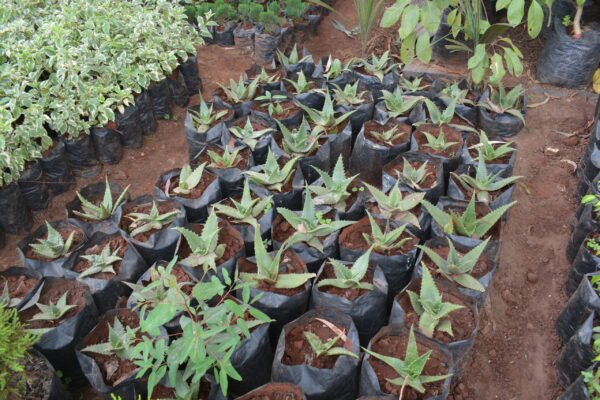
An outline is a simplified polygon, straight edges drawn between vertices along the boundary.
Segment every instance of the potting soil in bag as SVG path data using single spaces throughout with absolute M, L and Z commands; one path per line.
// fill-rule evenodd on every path
M 306 400 L 302 390 L 298 386 L 288 383 L 277 383 L 273 382 L 264 385 L 238 398 L 238 400 L 261 400 L 265 398 L 272 398 L 275 396 L 285 396 L 284 400 Z
M 182 76 L 177 69 L 174 74 L 170 77 L 167 80 L 172 101 L 173 105 L 183 107 L 187 105 L 190 97 L 188 91 L 183 75 Z
M 29 230 L 32 223 L 32 217 L 17 183 L 13 182 L 0 189 L 0 210 L 3 210 L 0 214 L 0 227 L 5 233 L 16 234 L 24 230 Z
M 126 107 L 123 113 L 116 113 L 116 121 L 118 125 L 118 130 L 121 135 L 121 143 L 124 148 L 140 149 L 143 145 L 143 130 L 139 115 L 139 107 L 136 105 L 131 105 Z
M 540 82 L 573 88 L 584 87 L 590 84 L 593 76 L 600 62 L 600 25 L 597 21 L 585 24 L 581 38 L 573 38 L 567 31 L 560 19 L 554 18 L 552 31 L 544 46 L 542 53 L 538 60 L 537 67 L 537 78 Z
M 160 80 L 162 81 L 152 83 L 147 90 L 151 100 L 152 108 L 154 115 L 158 119 L 164 119 L 168 118 L 171 114 L 172 108 L 172 101 L 169 86 L 167 79 Z
M 598 292 L 596 292 L 590 281 L 591 277 L 598 274 L 585 275 L 575 293 L 571 297 L 562 312 L 558 316 L 556 325 L 558 335 L 564 344 L 570 339 L 589 317 L 593 313 L 600 314 L 600 298 Z
M 38 298 L 32 299 L 37 293 L 39 295 L 39 288 L 43 283 L 42 275 L 38 272 L 32 269 L 24 267 L 14 266 L 6 269 L 0 272 L 0 289 L 2 292 L 7 284 L 9 291 L 9 297 L 17 303 L 13 303 L 14 307 L 19 310 L 34 306 Z
M 566 388 L 580 376 L 582 371 L 584 371 L 592 365 L 595 354 L 593 346 L 593 330 L 594 326 L 600 326 L 600 322 L 597 318 L 598 313 L 592 312 L 580 327 L 564 346 L 557 360 L 556 364 L 560 384 Z
M 96 155 L 99 161 L 104 164 L 115 164 L 119 163 L 122 157 L 122 149 L 120 135 L 116 130 L 103 127 L 94 127 L 91 131 L 91 135 L 94 145 Z
M 478 109 L 478 118 L 479 128 L 486 132 L 491 138 L 506 138 L 514 136 L 520 132 L 525 126 L 524 122 L 516 116 L 509 113 L 497 114 L 490 111 L 481 106 Z M 521 97 L 522 102 L 520 111 L 524 119 L 526 114 L 526 96 Z M 485 103 L 490 97 L 489 91 L 486 90 L 481 97 L 479 101 L 481 103 Z
M 290 349 L 286 344 L 289 339 L 288 335 L 292 330 L 305 328 L 311 323 L 323 326 L 323 330 L 327 331 L 332 328 L 317 319 L 321 319 L 344 331 L 345 338 L 338 340 L 338 346 L 342 346 L 356 355 L 360 355 L 360 342 L 357 330 L 351 318 L 334 310 L 320 309 L 322 310 L 311 310 L 299 318 L 287 324 L 284 328 L 277 344 L 271 377 L 273 382 L 288 382 L 298 385 L 303 391 L 307 400 L 352 400 L 356 399 L 357 385 L 356 378 L 359 368 L 359 357 L 355 358 L 345 355 L 338 356 L 333 366 L 326 368 L 315 367 L 304 362 L 299 364 L 289 364 L 288 358 L 291 358 L 287 351 L 300 351 L 295 347 Z M 335 332 L 332 337 L 336 336 Z
M 18 182 L 19 188 L 27 207 L 31 210 L 39 211 L 47 208 L 50 200 L 49 192 L 41 166 L 40 162 L 37 160 L 31 163 L 28 168 L 23 171 L 20 176 Z
M 180 73 L 183 77 L 187 90 L 187 92 L 190 97 L 196 95 L 201 91 L 202 87 L 202 83 L 200 78 L 197 64 L 197 60 L 196 56 L 189 56 L 185 61 L 180 64 L 178 68 Z
M 45 175 L 45 179 L 51 192 L 56 195 L 67 191 L 75 184 L 75 180 L 68 162 L 65 145 L 62 140 L 57 140 L 52 148 L 51 148 L 44 154 L 40 160 L 41 167 Z
M 135 103 L 138 108 L 139 113 L 138 117 L 139 117 L 141 127 L 143 135 L 151 135 L 155 132 L 157 128 L 157 124 L 156 117 L 154 114 L 153 102 L 148 91 L 146 90 L 139 94 L 135 99 Z
M 82 135 L 81 137 L 73 139 L 64 139 L 68 160 L 72 170 L 77 176 L 85 178 L 92 178 L 98 175 L 102 169 L 97 159 L 91 136 L 87 135 Z

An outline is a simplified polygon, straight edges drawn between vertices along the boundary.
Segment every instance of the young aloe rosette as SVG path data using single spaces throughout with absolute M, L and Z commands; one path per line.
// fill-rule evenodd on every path
M 270 148 L 269 150 L 265 164 L 256 168 L 256 170 L 245 171 L 243 172 L 252 183 L 262 186 L 272 191 L 281 192 L 286 183 L 293 177 L 294 168 L 299 157 L 295 157 L 290 159 L 281 167 L 272 150 Z
M 333 90 L 333 98 L 336 104 L 336 105 L 348 107 L 358 106 L 365 103 L 367 91 L 359 91 L 359 80 L 353 84 L 347 84 L 342 88 L 336 84 L 332 84 Z
M 405 235 L 407 225 L 401 225 L 395 228 L 391 225 L 390 221 L 384 221 L 376 219 L 369 213 L 367 213 L 370 227 L 370 233 L 363 233 L 363 237 L 367 244 L 373 247 L 374 251 L 381 254 L 387 254 L 402 250 L 406 244 L 413 240 L 413 237 Z
M 272 196 L 260 197 L 252 197 L 248 180 L 245 180 L 241 198 L 239 201 L 233 198 L 230 198 L 231 206 L 221 203 L 214 204 L 213 207 L 216 213 L 228 218 L 234 224 L 244 224 L 253 225 L 260 217 L 260 216 L 272 209 Z
M 48 304 L 43 304 L 37 301 L 36 306 L 39 311 L 37 314 L 33 315 L 29 322 L 37 321 L 41 321 L 53 323 L 61 319 L 72 309 L 77 306 L 74 304 L 68 304 L 68 290 L 55 302 L 49 300 Z M 39 334 L 44 334 L 54 329 L 51 327 L 49 328 L 35 328 L 29 329 L 32 333 Z
M 313 153 L 319 146 L 319 140 L 324 134 L 323 128 L 319 126 L 315 126 L 311 128 L 307 120 L 304 117 L 301 123 L 297 128 L 290 129 L 278 121 L 276 121 L 282 136 L 282 149 L 290 156 L 306 156 Z
M 358 190 L 358 188 L 351 189 L 350 185 L 359 175 L 347 177 L 344 168 L 343 158 L 340 156 L 337 161 L 331 175 L 316 167 L 313 167 L 320 176 L 320 182 L 309 186 L 309 190 L 314 193 L 313 202 L 315 206 L 329 206 L 340 212 L 346 212 L 349 205 L 345 202 L 352 194 L 353 189 Z
M 261 138 L 265 137 L 269 133 L 273 132 L 274 130 L 270 128 L 262 129 L 255 130 L 254 124 L 252 122 L 250 117 L 247 117 L 244 127 L 235 126 L 231 126 L 229 129 L 231 133 L 234 137 L 242 142 L 247 146 L 253 151 L 254 151 Z
M 200 104 L 197 109 L 188 109 L 192 124 L 198 133 L 205 133 L 212 127 L 221 120 L 229 114 L 229 110 L 222 110 L 220 111 L 214 110 L 214 104 L 208 105 L 202 98 Z
M 49 260 L 54 260 L 66 256 L 71 253 L 76 234 L 75 230 L 71 231 L 66 240 L 63 237 L 59 231 L 53 227 L 53 225 L 46 221 L 45 225 L 46 229 L 46 239 L 37 239 L 37 243 L 31 243 L 29 246 L 36 256 Z
M 300 71 L 295 81 L 291 79 L 285 79 L 285 82 L 293 88 L 292 92 L 296 95 L 304 94 L 309 92 L 312 87 L 312 83 L 306 79 L 306 76 L 303 71 Z
M 79 209 L 73 209 L 72 214 L 78 217 L 90 221 L 103 221 L 109 218 L 115 214 L 122 203 L 124 203 L 128 195 L 129 185 L 117 196 L 116 201 L 113 197 L 113 190 L 119 189 L 116 186 L 112 187 L 108 180 L 108 177 L 105 177 L 104 192 L 103 196 L 100 202 L 96 203 L 85 198 L 80 192 L 76 192 L 77 199 L 79 200 Z
M 325 101 L 322 110 L 315 110 L 298 102 L 296 104 L 303 110 L 304 110 L 310 121 L 315 126 L 320 126 L 325 132 L 330 132 L 337 128 L 353 114 L 357 111 L 354 110 L 339 115 L 335 110 L 333 99 L 328 90 L 325 95 Z
M 348 356 L 354 358 L 358 358 L 358 356 L 351 351 L 341 346 L 336 346 L 341 339 L 340 335 L 334 337 L 327 340 L 322 339 L 316 334 L 309 331 L 305 331 L 304 336 L 312 351 L 316 357 L 343 356 Z
M 363 59 L 359 61 L 358 67 L 362 67 L 367 74 L 375 77 L 382 83 L 384 82 L 384 78 L 391 72 L 396 68 L 396 64 L 393 63 L 388 50 L 380 56 L 374 54 L 368 59 Z M 359 74 L 359 79 L 364 77 L 362 74 Z M 355 73 L 357 72 L 355 68 Z
M 396 181 L 396 184 L 386 193 L 371 185 L 365 183 L 366 188 L 368 189 L 372 197 L 367 202 L 367 209 L 371 208 L 371 212 L 382 218 L 395 221 L 401 224 L 409 224 L 414 226 L 420 228 L 419 220 L 413 211 L 421 204 L 425 197 L 425 193 L 403 193 L 400 187 L 400 183 Z M 374 206 L 369 208 L 369 203 Z
M 253 100 L 257 96 L 259 80 L 255 79 L 251 81 L 247 84 L 244 76 L 240 76 L 239 80 L 237 82 L 231 78 L 228 86 L 219 85 L 224 94 L 228 100 L 235 104 L 238 104 L 247 101 Z
M 376 106 L 379 112 L 385 112 L 389 118 L 397 118 L 403 116 L 405 116 L 417 106 L 423 102 L 425 98 L 418 96 L 413 96 L 405 95 L 399 87 L 396 87 L 393 92 L 386 90 L 382 91 L 383 102 L 382 102 Z
M 114 268 L 115 264 L 123 260 L 123 258 L 118 255 L 121 250 L 121 247 L 111 248 L 110 243 L 109 243 L 104 246 L 99 254 L 82 255 L 80 258 L 88 262 L 88 266 L 84 271 L 80 273 L 79 278 L 80 279 L 87 277 L 91 277 L 97 274 L 103 273 L 115 275 L 116 273 Z
M 194 168 L 193 168 L 188 164 L 184 165 L 179 172 L 178 181 L 177 185 L 172 189 L 173 194 L 178 195 L 182 195 L 186 196 L 191 194 L 194 189 L 199 185 L 202 180 L 205 171 L 206 163 L 203 163 Z M 165 187 L 165 193 L 169 196 L 169 191 L 167 187 Z M 168 180 L 167 185 L 171 182 Z
M 479 157 L 483 157 L 484 161 L 488 164 L 496 163 L 503 158 L 516 152 L 512 142 L 509 142 L 497 140 L 490 140 L 484 131 L 480 131 L 478 135 L 479 141 L 480 142 L 469 147 L 469 153 L 475 152 L 478 156 L 472 157 L 475 161 L 479 161 Z
M 131 237 L 135 239 L 137 235 L 154 231 L 158 231 L 163 229 L 175 221 L 182 211 L 178 210 L 174 210 L 162 213 L 160 211 L 156 201 L 153 201 L 151 209 L 148 213 L 136 212 L 129 213 L 123 217 L 130 221 L 128 228 L 128 232 Z
M 189 229 L 183 227 L 175 228 L 181 233 L 189 248 L 190 254 L 180 261 L 181 265 L 192 268 L 202 268 L 205 274 L 210 270 L 217 271 L 217 263 L 224 254 L 226 248 L 224 244 L 219 244 L 219 230 L 220 232 L 219 222 L 216 213 L 212 210 L 202 228 L 202 232 L 199 234 Z
M 337 260 L 331 259 L 325 262 L 330 264 L 333 269 L 334 274 L 334 278 L 321 279 L 316 285 L 318 288 L 333 287 L 343 289 L 361 289 L 371 291 L 376 287 L 371 283 L 363 282 L 363 280 L 366 276 L 369 269 L 369 264 L 372 248 L 370 248 L 352 264 L 348 265 Z

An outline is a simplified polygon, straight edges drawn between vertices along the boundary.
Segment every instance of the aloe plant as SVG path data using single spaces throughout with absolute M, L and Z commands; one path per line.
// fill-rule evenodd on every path
M 402 78 L 401 82 L 399 83 L 399 87 L 408 92 L 416 92 L 421 91 L 430 87 L 430 85 L 426 83 L 422 84 L 423 80 L 423 78 L 414 78 L 413 80 L 405 79 L 407 78 Z
M 368 271 L 369 265 L 369 261 L 372 251 L 371 247 L 365 252 L 350 266 L 346 265 L 343 263 L 333 259 L 329 259 L 328 262 L 333 269 L 335 278 L 321 279 L 316 285 L 320 288 L 330 286 L 343 289 L 361 289 L 370 291 L 374 289 L 374 285 L 367 282 L 362 282 Z
M 205 101 L 202 98 L 198 110 L 190 109 L 189 112 L 194 126 L 196 130 L 200 133 L 204 133 L 208 131 L 212 126 L 216 122 L 227 115 L 228 111 L 225 110 L 221 111 L 213 111 L 213 104 L 209 107 Z
M 268 90 L 264 95 L 258 97 L 257 96 L 255 100 L 262 103 L 259 106 L 262 108 L 266 108 L 269 116 L 275 116 L 283 114 L 286 111 L 281 102 L 287 100 L 287 97 L 283 95 L 273 94 Z
M 359 105 L 365 102 L 364 96 L 366 91 L 359 92 L 358 87 L 360 82 L 358 81 L 353 84 L 346 84 L 342 90 L 337 84 L 333 84 L 333 98 L 336 104 L 346 106 L 354 106 Z
M 416 106 L 423 101 L 424 98 L 419 96 L 405 96 L 400 88 L 401 87 L 396 87 L 393 92 L 387 90 L 383 90 L 382 93 L 384 103 L 390 117 L 395 118 L 402 116 L 409 112 Z
M 106 219 L 115 214 L 118 208 L 124 201 L 130 186 L 129 184 L 118 197 L 116 201 L 113 201 L 112 193 L 108 179 L 106 176 L 105 181 L 105 190 L 102 202 L 97 205 L 87 200 L 78 191 L 76 194 L 81 204 L 81 211 L 75 210 L 73 212 L 76 216 L 94 221 L 101 221 Z
M 221 169 L 231 168 L 235 167 L 237 163 L 241 160 L 240 152 L 243 148 L 242 147 L 234 148 L 230 151 L 229 146 L 224 146 L 223 150 L 221 154 L 215 151 L 207 150 L 207 153 L 210 160 L 209 167 Z
M 307 187 L 305 191 L 305 197 L 303 209 L 300 214 L 285 208 L 280 207 L 276 210 L 290 225 L 296 231 L 290 239 L 292 243 L 302 242 L 322 252 L 323 250 L 322 238 L 329 235 L 354 223 L 353 221 L 333 221 L 325 217 L 321 212 L 317 212 L 313 203 L 310 188 Z
M 46 239 L 37 239 L 37 243 L 33 243 L 29 245 L 35 254 L 46 259 L 53 260 L 67 255 L 70 253 L 75 237 L 75 231 L 71 232 L 66 241 L 64 240 L 62 236 L 51 224 L 46 221 L 47 236 Z
M 425 200 L 421 202 L 423 206 L 426 209 L 436 223 L 440 225 L 446 234 L 453 234 L 475 239 L 482 239 L 488 232 L 512 206 L 516 205 L 516 201 L 498 208 L 479 218 L 477 216 L 475 204 L 475 196 L 472 196 L 464 212 L 460 213 L 452 210 L 447 213 Z
M 153 201 L 150 213 L 138 213 L 136 212 L 127 214 L 125 218 L 132 221 L 128 228 L 131 237 L 134 238 L 140 234 L 149 232 L 153 230 L 160 230 L 172 223 L 177 218 L 180 213 L 180 210 L 174 210 L 161 214 L 157 206 L 155 201 Z
M 323 136 L 324 132 L 322 127 L 318 126 L 311 128 L 307 120 L 304 117 L 299 127 L 293 129 L 289 129 L 280 122 L 276 120 L 282 135 L 282 146 L 284 151 L 291 156 L 302 156 L 310 154 L 317 148 L 319 139 Z
M 283 52 L 278 49 L 276 54 L 280 64 L 285 65 L 291 65 L 309 62 L 313 58 L 309 55 L 305 55 L 301 56 L 295 43 L 288 57 L 284 52 Z
M 453 118 L 454 118 L 457 101 L 453 99 L 450 102 L 442 112 L 438 107 L 432 100 L 425 98 L 424 101 L 429 115 L 429 119 L 432 124 L 437 126 L 441 126 L 451 124 Z
M 250 118 L 248 117 L 244 126 L 243 127 L 233 126 L 229 128 L 230 132 L 238 139 L 240 140 L 252 150 L 254 151 L 260 139 L 267 134 L 274 131 L 272 128 L 261 129 L 259 130 L 255 130 Z
M 407 347 L 405 354 L 404 359 L 382 355 L 368 349 L 363 349 L 369 355 L 385 363 L 395 371 L 398 377 L 393 379 L 387 379 L 388 382 L 400 389 L 407 386 L 413 389 L 419 393 L 425 393 L 426 389 L 424 385 L 440 381 L 445 379 L 452 375 L 446 375 L 424 376 L 423 372 L 432 353 L 431 349 L 423 354 L 419 356 L 418 349 L 413 327 L 411 325 Z
M 400 189 L 398 181 L 394 186 L 389 190 L 387 194 L 375 187 L 365 182 L 365 185 L 373 197 L 379 210 L 378 214 L 387 220 L 392 220 L 402 224 L 410 224 L 420 228 L 419 218 L 411 211 L 421 204 L 425 197 L 425 193 L 412 193 L 404 195 Z
M 398 180 L 402 183 L 411 188 L 415 190 L 420 190 L 424 189 L 422 186 L 426 181 L 430 174 L 427 170 L 428 161 L 426 161 L 417 167 L 413 167 L 411 163 L 405 158 L 403 160 L 403 167 L 401 171 L 397 171 L 398 175 Z
M 76 307 L 76 305 L 69 305 L 67 302 L 68 290 L 60 297 L 56 303 L 50 301 L 47 305 L 38 302 L 36 305 L 40 312 L 34 315 L 29 321 L 46 321 L 51 322 L 59 320 L 64 316 L 72 309 Z M 32 332 L 38 334 L 43 334 L 53 329 L 51 328 L 38 328 L 36 329 L 28 329 Z
M 212 210 L 203 226 L 201 234 L 182 227 L 176 228 L 184 237 L 190 249 L 191 254 L 180 262 L 182 265 L 193 268 L 201 267 L 206 272 L 209 270 L 216 270 L 217 266 L 216 263 L 223 255 L 226 248 L 224 244 L 219 244 L 218 238 L 218 234 L 220 230 L 216 213 Z
M 479 104 L 482 107 L 497 114 L 503 114 L 507 113 L 520 119 L 525 124 L 525 120 L 520 107 L 521 98 L 525 92 L 525 89 L 519 84 L 507 92 L 502 84 L 500 84 L 497 90 L 490 90 L 490 96 L 486 101 Z
M 263 198 L 252 198 L 249 186 L 248 180 L 245 180 L 241 199 L 239 202 L 232 198 L 230 200 L 234 207 L 221 203 L 214 204 L 213 207 L 217 213 L 228 217 L 236 224 L 253 224 L 259 217 L 261 215 L 270 210 L 272 206 L 271 201 L 273 196 L 267 196 Z
M 260 73 L 253 78 L 252 79 L 253 82 L 257 82 L 259 84 L 269 84 L 275 82 L 279 78 L 278 71 L 276 71 L 272 74 L 269 74 L 265 68 L 266 67 L 261 67 L 261 69 Z
M 378 253 L 387 253 L 401 249 L 405 246 L 407 242 L 411 241 L 412 237 L 401 238 L 405 232 L 407 225 L 401 225 L 395 229 L 391 229 L 389 221 L 385 221 L 385 229 L 381 228 L 377 220 L 371 216 L 371 214 L 367 212 L 370 224 L 371 232 L 370 234 L 362 234 L 365 240 L 369 246 L 373 247 L 374 251 Z
M 376 130 L 372 130 L 368 131 L 369 135 L 374 138 L 378 141 L 391 147 L 395 145 L 393 144 L 408 134 L 404 130 L 403 132 L 397 124 L 390 129 L 382 131 Z
M 389 55 L 389 51 L 387 51 L 378 57 L 377 55 L 373 54 L 370 59 L 363 59 L 360 63 L 367 73 L 376 77 L 383 82 L 384 76 L 394 69 L 395 65 L 392 61 Z
M 285 79 L 285 81 L 289 83 L 294 89 L 294 93 L 297 94 L 301 94 L 309 92 L 311 88 L 311 82 L 308 81 L 303 71 L 301 70 L 298 74 L 296 81 L 289 79 Z
M 81 258 L 87 261 L 90 265 L 78 276 L 81 278 L 92 276 L 101 273 L 105 273 L 116 274 L 114 264 L 123 260 L 118 255 L 121 249 L 122 248 L 118 247 L 112 251 L 109 243 L 102 250 L 100 254 L 83 255 Z
M 349 186 L 358 175 L 346 177 L 342 156 L 340 156 L 335 165 L 332 174 L 330 175 L 316 167 L 313 167 L 321 177 L 322 185 L 310 185 L 308 189 L 315 194 L 313 201 L 315 206 L 321 206 L 325 205 L 330 206 L 339 211 L 346 211 L 346 201 L 352 194 Z M 361 190 L 357 188 L 355 190 Z
M 247 273 L 243 272 L 238 275 L 242 282 L 250 283 L 250 287 L 257 287 L 260 282 L 264 282 L 270 285 L 276 289 L 293 289 L 303 286 L 306 282 L 315 277 L 315 273 L 281 273 L 280 266 L 287 250 L 290 242 L 286 242 L 277 250 L 273 256 L 268 253 L 265 245 L 260 235 L 259 229 L 255 229 L 254 236 L 254 242 L 255 260 L 257 269 L 257 273 Z
M 342 337 L 339 335 L 327 340 L 324 340 L 314 333 L 306 330 L 303 334 L 311 349 L 316 357 L 337 356 L 348 356 L 354 358 L 358 358 L 358 356 L 349 350 L 343 347 L 339 346 L 335 346 Z
M 448 335 L 453 336 L 452 324 L 449 315 L 453 312 L 464 308 L 464 306 L 446 302 L 444 302 L 441 294 L 436 286 L 431 274 L 427 268 L 423 268 L 420 291 L 418 294 L 412 290 L 407 290 L 411 305 L 413 309 L 419 317 L 419 330 L 425 335 L 431 338 L 436 331 L 447 333 Z
M 245 101 L 253 100 L 257 93 L 258 86 L 259 80 L 257 79 L 252 80 L 250 83 L 246 84 L 243 76 L 241 76 L 237 82 L 231 78 L 228 86 L 224 86 L 220 84 L 219 85 L 228 99 L 234 103 L 241 103 Z
M 481 292 L 485 291 L 484 286 L 475 278 L 471 274 L 474 268 L 477 264 L 487 245 L 490 239 L 488 238 L 465 254 L 463 255 L 458 253 L 452 241 L 448 240 L 449 253 L 445 260 L 433 250 L 425 246 L 418 246 L 434 264 L 437 268 L 436 272 L 445 278 L 466 288 Z
M 139 328 L 134 329 L 128 326 L 124 326 L 116 316 L 114 319 L 113 325 L 108 324 L 108 341 L 106 342 L 90 345 L 85 347 L 81 350 L 82 352 L 95 353 L 107 356 L 114 355 L 121 359 L 128 360 L 132 350 L 137 341 L 137 333 Z
M 262 171 L 245 171 L 243 172 L 252 182 L 265 187 L 270 190 L 281 192 L 282 188 L 290 178 L 298 157 L 295 157 L 286 162 L 284 166 L 280 167 L 278 162 L 270 148 L 267 155 L 266 163 L 261 167 Z
M 328 59 L 324 67 L 323 76 L 328 80 L 333 80 L 341 76 L 344 72 L 348 70 L 348 66 L 343 64 L 342 61 L 329 55 Z
M 183 166 L 179 174 L 177 187 L 173 188 L 173 193 L 180 195 L 189 195 L 200 183 L 202 179 L 205 169 L 206 163 L 202 163 L 194 169 L 188 164 Z
M 501 190 L 523 178 L 522 176 L 514 176 L 506 178 L 500 178 L 502 171 L 495 173 L 488 172 L 484 158 L 481 155 L 478 159 L 478 164 L 476 170 L 475 177 L 473 177 L 468 174 L 460 174 L 452 173 L 452 175 L 465 190 L 472 191 L 475 195 L 477 200 L 488 204 L 490 200 L 490 192 L 495 192 Z
M 425 136 L 426 142 L 423 146 L 432 150 L 436 152 L 444 152 L 459 144 L 459 142 L 453 141 L 447 141 L 447 139 L 443 128 L 440 126 L 437 136 L 425 131 L 420 132 Z
M 490 141 L 484 131 L 481 131 L 479 135 L 480 143 L 469 148 L 478 150 L 478 155 L 477 160 L 479 157 L 483 157 L 483 160 L 487 163 L 492 162 L 501 158 L 516 151 L 512 146 L 512 142 L 496 141 Z
M 321 127 L 325 130 L 334 128 L 338 126 L 348 119 L 356 110 L 353 110 L 336 117 L 336 113 L 334 107 L 332 97 L 328 91 L 325 95 L 325 99 L 323 108 L 321 111 L 315 110 L 300 103 L 296 104 L 305 111 L 309 119 L 313 124 Z

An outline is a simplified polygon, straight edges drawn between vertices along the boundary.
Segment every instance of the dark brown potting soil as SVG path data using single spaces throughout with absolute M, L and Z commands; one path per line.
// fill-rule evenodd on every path
M 73 272 L 81 273 L 88 269 L 91 266 L 89 261 L 82 258 L 83 255 L 87 256 L 90 255 L 97 255 L 101 254 L 104 248 L 108 245 L 110 249 L 111 255 L 112 255 L 114 251 L 118 249 L 116 256 L 123 258 L 128 249 L 129 244 L 127 242 L 124 238 L 117 234 L 107 238 L 99 243 L 86 249 L 83 254 L 79 255 L 79 259 L 73 268 Z M 88 276 L 97 279 L 104 279 L 108 280 L 111 279 L 119 274 L 120 268 L 122 261 L 118 261 L 112 264 L 115 274 L 107 272 L 100 273 Z
M 302 400 L 304 397 L 301 389 L 293 385 L 286 383 L 270 383 L 252 392 L 241 397 L 238 400 Z
M 301 326 L 296 326 L 285 333 L 286 344 L 282 362 L 287 365 L 299 365 L 303 364 L 322 369 L 329 369 L 333 368 L 339 356 L 323 356 L 317 357 L 305 337 L 303 332 L 311 332 L 318 335 L 324 342 L 334 337 L 338 336 L 332 329 L 320 321 L 316 320 L 312 320 L 307 325 Z M 345 343 L 341 337 L 334 347 L 344 347 L 349 350 L 351 349 L 351 343 Z M 338 327 L 345 335 L 347 330 Z
M 408 335 L 400 336 L 383 336 L 378 338 L 371 346 L 372 351 L 385 356 L 396 357 L 401 359 L 405 359 L 408 340 Z M 371 356 L 368 361 L 374 370 L 381 388 L 383 392 L 397 396 L 400 394 L 401 386 L 397 386 L 390 383 L 387 379 L 394 379 L 398 378 L 398 374 L 389 366 L 385 363 Z M 448 367 L 445 363 L 442 356 L 437 349 L 433 349 L 428 347 L 417 339 L 417 346 L 419 354 L 421 355 L 431 350 L 431 355 L 422 373 L 423 376 L 445 375 L 448 371 Z M 443 381 L 433 383 L 425 384 L 426 391 L 425 395 L 420 394 L 408 386 L 405 387 L 402 400 L 416 400 L 431 397 L 441 393 Z
M 85 237 L 83 230 L 79 228 L 72 225 L 65 225 L 55 228 L 59 233 L 65 242 L 67 240 L 72 232 L 75 232 L 74 238 L 71 246 L 70 251 L 77 248 L 84 241 Z M 46 261 L 52 261 L 44 257 L 42 257 L 35 253 L 32 247 L 29 245 L 25 251 L 25 257 L 29 259 L 35 260 Z M 47 240 L 48 237 L 47 233 L 38 239 Z M 30 243 L 39 243 L 36 238 Z
M 22 298 L 25 296 L 38 284 L 39 280 L 37 279 L 22 275 L 17 275 L 13 276 L 0 276 L 0 293 L 4 290 L 6 283 L 8 286 L 8 291 L 10 298 Z
M 343 229 L 339 239 L 341 246 L 350 249 L 366 250 L 370 247 L 363 235 L 371 235 L 371 229 L 368 217 L 365 217 L 354 224 Z M 388 256 L 405 254 L 414 248 L 418 244 L 419 240 L 415 237 L 411 235 L 405 230 L 399 240 L 407 238 L 410 239 L 400 248 L 389 251 L 381 251 L 376 248 L 375 252 Z M 382 220 L 377 220 L 382 230 L 386 228 L 386 222 Z
M 307 271 L 305 264 L 294 252 L 287 250 L 282 257 L 279 270 L 281 274 L 300 273 L 306 273 Z M 292 296 L 305 291 L 305 285 L 290 289 L 286 289 L 276 288 L 274 285 L 264 281 L 259 281 L 257 288 L 260 290 L 275 293 L 286 296 Z M 238 272 L 251 273 L 257 273 L 257 265 L 246 258 L 241 258 L 238 262 Z
M 420 150 L 434 155 L 445 156 L 443 157 L 451 158 L 455 157 L 458 153 L 463 143 L 462 136 L 460 131 L 448 125 L 439 126 L 430 124 L 423 124 L 418 126 L 413 134 L 413 136 L 417 142 Z M 442 151 L 437 151 L 427 147 L 427 139 L 423 132 L 426 132 L 436 137 L 439 136 L 440 132 L 443 132 L 445 137 L 446 142 L 456 142 L 454 145 Z
M 345 298 L 351 301 L 353 301 L 370 291 L 366 289 L 352 288 L 340 288 L 330 285 L 319 287 L 320 292 L 325 292 L 336 296 Z M 336 278 L 332 263 L 327 262 L 323 271 L 317 282 L 319 282 L 325 279 L 334 279 Z M 373 265 L 370 265 L 368 271 L 360 282 L 363 283 L 373 283 L 374 269 Z
M 53 321 L 44 321 L 40 320 L 30 321 L 32 317 L 40 312 L 38 307 L 34 306 L 20 312 L 20 319 L 32 329 L 51 328 L 55 327 L 64 321 L 74 316 L 82 310 L 86 304 L 86 299 L 85 295 L 88 289 L 85 284 L 72 280 L 56 280 L 50 282 L 46 281 L 41 291 L 41 294 L 37 302 L 42 304 L 47 305 L 51 302 L 55 304 L 66 291 L 67 293 L 67 305 L 76 305 L 65 313 L 60 319 Z

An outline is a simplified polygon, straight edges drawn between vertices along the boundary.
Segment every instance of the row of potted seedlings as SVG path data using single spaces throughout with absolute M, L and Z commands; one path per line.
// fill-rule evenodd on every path
M 599 223 L 600 202 L 599 191 L 600 170 L 596 155 L 600 133 L 600 100 L 596 109 L 595 123 L 592 128 L 588 145 L 584 152 L 578 168 L 579 185 L 575 196 L 582 201 L 574 219 L 573 232 L 566 251 L 567 258 L 572 264 L 564 290 L 571 297 L 557 319 L 557 332 L 564 346 L 557 361 L 558 378 L 565 391 L 560 399 L 593 399 L 600 396 L 600 370 L 599 366 L 600 356 L 600 243 L 598 239 L 600 234 Z
M 66 192 L 74 186 L 76 176 L 90 178 L 100 174 L 102 164 L 116 164 L 120 162 L 123 148 L 141 148 L 143 144 L 143 137 L 155 133 L 158 119 L 170 118 L 174 106 L 186 107 L 190 97 L 198 93 L 201 85 L 195 56 L 190 56 L 179 65 L 172 75 L 158 82 L 151 83 L 149 87 L 136 96 L 136 102 L 116 113 L 115 120 L 103 127 L 92 128 L 91 133 L 72 139 L 53 134 L 54 142 L 53 146 L 43 153 L 42 157 L 28 165 L 17 182 L 2 189 L 0 197 L 4 211 L 0 217 L 0 248 L 4 243 L 4 232 L 14 234 L 31 229 L 32 219 L 31 212 L 45 210 L 48 206 L 52 196 Z
M 185 132 L 190 144 L 190 165 L 160 175 L 153 195 L 130 200 L 127 189 L 106 181 L 83 189 L 67 207 L 68 219 L 44 225 L 19 245 L 26 270 L 4 274 L 9 302 L 16 292 L 13 280 L 31 281 L 21 300 L 15 303 L 23 320 L 43 334 L 37 348 L 59 369 L 86 379 L 98 392 L 132 398 L 151 393 L 152 398 L 257 398 L 282 388 L 278 385 L 257 388 L 270 381 L 297 385 L 287 389 L 295 398 L 319 399 L 355 399 L 360 395 L 387 398 L 447 398 L 477 333 L 478 312 L 498 263 L 499 227 L 514 203 L 510 201 L 517 177 L 512 176 L 516 150 L 512 144 L 497 140 L 459 124 L 463 119 L 454 113 L 458 102 L 430 90 L 422 95 L 406 95 L 403 88 L 366 85 L 356 74 L 346 71 L 347 84 L 327 90 L 326 79 L 301 100 L 281 90 L 268 91 L 260 70 L 253 80 L 234 83 L 223 93 L 256 91 L 253 96 L 224 97 L 188 110 Z M 340 101 L 340 94 L 350 94 L 360 89 L 359 100 L 371 99 L 371 113 Z M 396 67 L 365 77 L 383 82 L 389 74 L 399 75 Z M 387 114 L 378 123 L 372 118 L 378 112 Z M 405 81 L 404 86 L 420 86 L 423 82 Z M 432 86 L 447 88 L 457 86 L 434 82 Z M 300 67 L 296 82 L 304 75 Z

